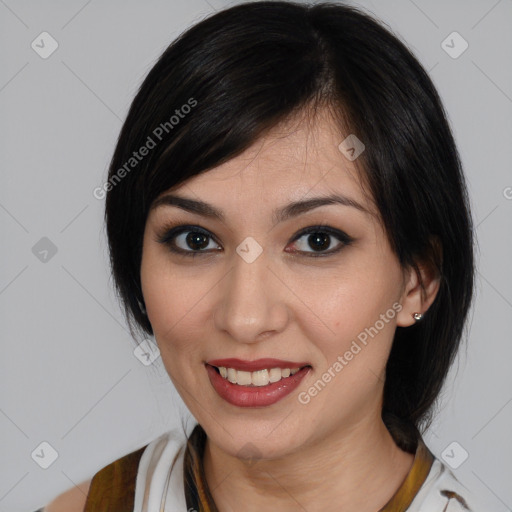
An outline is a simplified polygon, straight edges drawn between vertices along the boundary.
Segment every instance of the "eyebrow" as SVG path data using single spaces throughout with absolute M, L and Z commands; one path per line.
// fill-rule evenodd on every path
M 285 206 L 273 211 L 273 215 L 274 225 L 319 207 L 327 205 L 338 204 L 355 208 L 367 214 L 372 215 L 370 211 L 355 200 L 340 194 L 331 194 L 331 195 L 315 197 L 305 200 L 291 202 Z M 225 221 L 224 213 L 219 209 L 209 203 L 171 194 L 167 194 L 155 200 L 151 207 L 151 211 L 162 206 L 174 206 L 186 211 L 200 215 L 209 218 Z

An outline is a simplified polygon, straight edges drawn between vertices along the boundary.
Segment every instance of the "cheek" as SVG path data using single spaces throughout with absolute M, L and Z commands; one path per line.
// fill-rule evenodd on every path
M 210 273 L 202 271 L 200 279 L 193 268 L 171 264 L 161 252 L 151 247 L 144 252 L 141 267 L 141 280 L 146 309 L 165 367 L 172 378 L 183 380 L 181 376 L 186 372 L 187 367 L 198 365 L 204 356 L 201 349 L 207 341 L 204 336 L 212 332 L 213 321 L 208 309 L 209 294 L 216 281 Z
M 381 396 L 381 392 L 385 377 L 385 370 L 396 326 L 396 315 L 401 306 L 395 301 L 396 295 L 391 292 L 384 282 L 378 282 L 372 275 L 371 279 L 362 278 L 354 282 L 347 277 L 340 279 L 341 284 L 337 286 L 319 283 L 310 288 L 311 307 L 317 307 L 321 321 L 312 313 L 301 319 L 301 329 L 307 339 L 311 340 L 318 364 L 312 377 L 300 394 L 301 404 L 309 400 L 309 406 L 320 416 L 330 418 L 330 421 L 355 421 L 363 413 L 374 409 Z
M 185 284 L 177 276 L 163 275 L 159 273 L 146 280 L 143 290 L 148 316 L 156 337 L 162 342 L 171 342 L 177 346 L 187 343 L 187 338 L 193 339 L 198 326 L 204 325 L 205 318 L 201 313 L 204 307 L 201 303 L 205 293 L 204 287 L 194 286 L 194 281 L 189 281 Z
M 396 309 L 400 308 L 398 301 L 400 297 L 400 268 L 393 260 L 383 260 L 379 263 L 361 257 L 358 261 L 353 261 L 327 272 L 311 274 L 308 279 L 297 281 L 297 295 L 302 298 L 308 307 L 306 317 L 302 316 L 302 328 L 311 333 L 310 340 L 322 339 L 331 352 L 342 349 L 353 340 L 359 338 L 363 343 L 368 331 L 375 335 L 375 327 L 379 333 L 379 339 L 392 338 L 396 323 Z
M 380 265 L 362 258 L 356 263 L 352 262 L 331 272 L 329 278 L 310 280 L 310 286 L 303 285 L 301 293 L 307 293 L 309 312 L 300 320 L 302 333 L 314 344 L 319 363 L 313 379 L 305 390 L 306 398 L 315 396 L 310 405 L 323 411 L 327 409 L 338 419 L 357 417 L 357 409 L 365 410 L 365 404 L 372 408 L 379 398 L 385 377 L 385 370 L 396 326 L 396 316 L 400 306 L 398 300 L 400 296 L 400 267 L 389 260 Z

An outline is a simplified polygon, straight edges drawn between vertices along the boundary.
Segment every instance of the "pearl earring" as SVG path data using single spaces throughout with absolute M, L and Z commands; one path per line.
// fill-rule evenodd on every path
M 417 321 L 421 320 L 423 316 L 421 313 L 416 312 L 412 314 L 412 315 L 416 322 Z

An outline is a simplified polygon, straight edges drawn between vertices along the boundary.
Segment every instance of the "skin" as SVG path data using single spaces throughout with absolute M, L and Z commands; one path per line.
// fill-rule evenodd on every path
M 376 512 L 393 496 L 411 468 L 414 457 L 398 448 L 381 420 L 385 368 L 396 327 L 414 324 L 413 312 L 426 312 L 438 291 L 439 280 L 419 264 L 425 287 L 421 289 L 416 271 L 402 268 L 390 247 L 373 200 L 363 188 L 360 171 L 337 148 L 344 138 L 326 110 L 320 110 L 312 120 L 301 116 L 278 125 L 239 156 L 172 189 L 173 194 L 210 203 L 225 213 L 223 222 L 167 205 L 150 210 L 144 235 L 141 279 L 145 305 L 166 369 L 188 408 L 208 434 L 204 462 L 206 478 L 220 512 L 239 510 L 240 502 L 248 512 L 270 508 L 282 511 L 302 509 L 312 512 L 330 509 Z M 205 361 L 228 357 L 251 360 L 268 357 L 294 361 L 308 361 L 312 368 L 297 390 L 273 405 L 259 408 L 240 408 L 225 402 L 213 389 L 204 366 Z M 402 308 L 326 386 L 305 405 L 298 401 L 298 394 L 307 390 L 347 351 L 360 333 L 374 324 L 395 303 Z M 157 240 L 169 223 L 200 225 L 217 239 L 206 239 L 208 252 L 192 257 L 177 255 Z M 272 211 L 291 202 L 333 193 L 340 193 L 358 202 L 366 211 L 345 205 L 325 205 L 273 225 Z M 294 241 L 300 229 L 321 224 L 340 230 L 355 240 L 346 246 L 332 235 L 324 253 L 341 245 L 341 251 L 317 258 L 308 255 L 317 254 L 305 235 Z M 235 252 L 238 245 L 250 235 L 264 250 L 256 260 L 249 264 Z M 174 240 L 184 250 L 193 251 L 184 239 L 187 233 Z
M 71 488 L 57 497 L 43 508 L 43 512 L 83 512 L 86 502 L 87 496 L 91 481 L 89 480 Z

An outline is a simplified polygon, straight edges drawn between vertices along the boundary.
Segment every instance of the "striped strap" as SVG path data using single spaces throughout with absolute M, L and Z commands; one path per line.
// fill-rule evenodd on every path
M 419 439 L 413 464 L 407 476 L 400 487 L 388 503 L 378 512 L 401 512 L 406 511 L 409 507 L 427 478 L 435 458 L 426 446 L 421 438 Z

